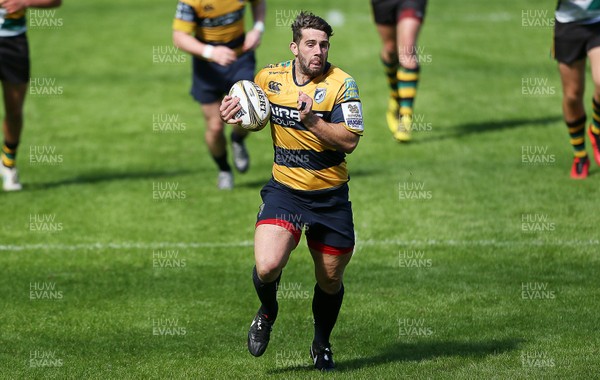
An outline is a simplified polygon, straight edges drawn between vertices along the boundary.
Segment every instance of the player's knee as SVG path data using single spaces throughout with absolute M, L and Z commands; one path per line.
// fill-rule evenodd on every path
M 220 122 L 209 122 L 207 125 L 207 132 L 211 135 L 217 136 L 223 134 L 224 129 L 224 125 L 219 121 Z
M 281 272 L 283 268 L 282 264 L 276 261 L 272 260 L 266 260 L 260 261 L 256 260 L 256 270 L 259 278 L 264 282 L 270 282 L 275 281 Z
M 581 105 L 583 101 L 583 93 L 578 91 L 566 91 L 563 97 L 563 101 L 567 107 L 576 107 Z
M 326 274 L 317 281 L 320 288 L 325 292 L 329 294 L 336 294 L 341 288 L 342 280 L 342 276 L 335 274 Z
M 224 129 L 224 124 L 219 115 L 206 115 L 205 113 L 205 119 L 207 132 L 214 133 L 219 134 L 217 133 L 222 133 Z
M 577 85 L 567 85 L 563 87 L 563 97 L 564 101 L 570 103 L 574 103 L 581 102 L 583 98 L 584 94 L 584 87 Z M 595 86 L 597 92 L 600 86 Z
M 388 41 L 383 44 L 383 54 L 387 61 L 389 62 L 397 59 L 398 51 L 397 53 L 397 48 L 395 42 L 396 41 Z

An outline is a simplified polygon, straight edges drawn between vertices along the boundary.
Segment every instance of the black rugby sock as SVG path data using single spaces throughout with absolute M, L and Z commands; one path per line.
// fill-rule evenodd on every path
M 227 159 L 227 152 L 225 152 L 222 156 L 218 157 L 213 156 L 213 159 L 217 165 L 220 171 L 231 171 L 231 167 L 228 162 Z
M 243 143 L 247 135 L 242 135 L 235 132 L 237 131 L 233 130 L 232 131 L 230 136 L 232 141 L 238 143 Z
M 268 321 L 272 323 L 276 320 L 278 311 L 277 292 L 277 288 L 281 278 L 281 273 L 275 281 L 267 283 L 262 282 L 259 278 L 255 266 L 253 269 L 253 282 L 258 296 L 261 302 L 261 306 L 259 311 Z
M 329 344 L 330 335 L 336 323 L 339 312 L 342 304 L 344 293 L 344 288 L 343 283 L 339 292 L 333 295 L 327 294 L 316 283 L 314 290 L 314 296 L 312 306 L 314 321 L 314 342 L 321 345 L 325 345 Z

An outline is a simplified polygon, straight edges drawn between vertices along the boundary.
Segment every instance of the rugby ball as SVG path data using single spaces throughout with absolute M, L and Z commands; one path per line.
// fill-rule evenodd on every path
M 264 91 L 258 85 L 251 81 L 247 80 L 240 80 L 233 85 L 229 91 L 229 95 L 240 99 L 239 104 L 241 108 L 235 116 L 236 119 L 241 119 L 241 126 L 250 131 L 258 131 L 262 129 L 266 126 L 270 119 L 271 110 L 270 103 Z

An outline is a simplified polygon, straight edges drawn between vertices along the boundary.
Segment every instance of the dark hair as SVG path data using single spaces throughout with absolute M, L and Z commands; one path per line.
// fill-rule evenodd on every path
M 314 29 L 322 31 L 326 33 L 329 38 L 334 34 L 332 28 L 325 20 L 320 17 L 315 15 L 311 12 L 301 11 L 296 18 L 291 26 L 293 33 L 293 41 L 298 44 L 302 37 L 302 29 Z

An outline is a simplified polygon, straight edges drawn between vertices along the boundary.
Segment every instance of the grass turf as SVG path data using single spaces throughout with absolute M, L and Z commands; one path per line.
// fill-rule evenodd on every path
M 552 7 L 545 2 L 489 4 L 471 0 L 455 4 L 431 1 L 420 41 L 423 64 L 415 112 L 422 118 L 412 144 L 394 144 L 383 119 L 388 92 L 378 56 L 379 44 L 367 2 L 349 1 L 343 7 L 320 1 L 268 2 L 267 32 L 257 54 L 259 65 L 288 59 L 289 22 L 299 9 L 310 9 L 326 17 L 335 8 L 343 13 L 343 24 L 335 25 L 330 60 L 356 77 L 364 106 L 366 130 L 358 149 L 348 158 L 358 243 L 354 258 L 346 273 L 346 298 L 332 340 L 339 371 L 330 378 L 586 378 L 599 371 L 595 312 L 598 308 L 598 216 L 594 201 L 599 179 L 594 163 L 588 181 L 569 180 L 571 153 L 560 110 L 560 84 L 555 64 L 549 57 L 552 29 L 540 25 L 552 16 Z M 268 352 L 256 360 L 245 349 L 246 330 L 258 305 L 251 283 L 253 221 L 260 201 L 259 189 L 269 177 L 272 156 L 269 133 L 254 133 L 248 143 L 253 163 L 249 173 L 236 176 L 236 190 L 226 194 L 215 189 L 216 173 L 202 140 L 204 126 L 198 106 L 188 96 L 190 60 L 171 49 L 170 28 L 174 2 L 106 0 L 101 4 L 85 0 L 65 3 L 51 18 L 63 20 L 60 28 L 30 28 L 34 86 L 61 89 L 61 95 L 28 95 L 26 127 L 18 161 L 26 191 L 0 195 L 2 215 L 1 253 L 0 373 L 7 378 L 322 378 L 311 370 L 307 351 L 312 337 L 310 302 L 314 282 L 309 255 L 304 243 L 295 251 L 283 277 L 281 311 Z M 181 200 L 153 200 L 154 189 L 167 187 Z M 167 117 L 180 131 L 156 132 L 153 124 Z M 30 155 L 41 151 L 47 158 L 62 159 L 55 165 L 34 162 Z M 543 164 L 528 162 L 527 155 L 549 161 Z M 421 191 L 414 200 L 410 189 Z

